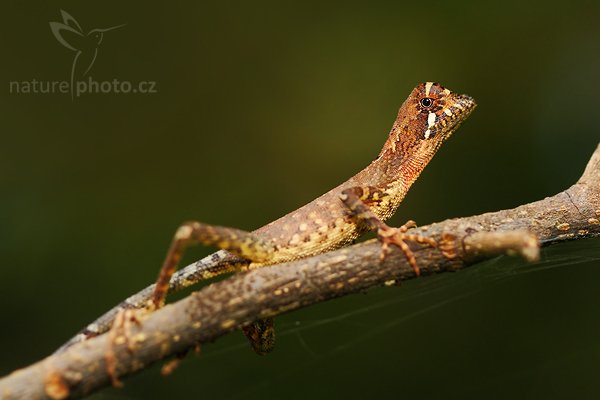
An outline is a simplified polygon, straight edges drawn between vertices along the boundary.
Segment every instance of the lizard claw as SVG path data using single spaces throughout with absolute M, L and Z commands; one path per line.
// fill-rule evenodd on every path
M 416 227 L 416 223 L 411 220 L 399 228 L 393 228 L 386 225 L 385 228 L 380 228 L 378 231 L 378 238 L 382 244 L 380 259 L 382 262 L 390 253 L 390 246 L 393 245 L 401 249 L 405 256 L 409 264 L 412 268 L 416 276 L 420 276 L 420 270 L 418 266 L 413 252 L 406 242 L 410 241 L 428 245 L 432 247 L 437 247 L 437 244 L 435 240 L 431 238 L 419 235 L 411 234 L 407 234 L 408 229 Z

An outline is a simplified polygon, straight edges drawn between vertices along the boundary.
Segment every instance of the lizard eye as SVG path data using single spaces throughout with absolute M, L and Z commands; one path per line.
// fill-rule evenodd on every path
M 422 107 L 427 108 L 431 107 L 433 104 L 433 99 L 429 98 L 430 97 L 425 97 L 420 100 L 420 103 Z

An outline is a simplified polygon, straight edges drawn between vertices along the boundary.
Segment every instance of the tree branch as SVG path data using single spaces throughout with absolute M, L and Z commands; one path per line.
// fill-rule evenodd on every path
M 415 277 L 413 271 L 400 251 L 394 251 L 384 262 L 380 261 L 380 244 L 373 240 L 335 251 L 308 258 L 238 274 L 226 280 L 210 285 L 180 301 L 146 316 L 137 324 L 131 324 L 127 338 L 118 332 L 111 337 L 103 335 L 75 345 L 64 352 L 56 354 L 0 380 L 0 398 L 5 399 L 28 398 L 50 398 L 57 399 L 82 397 L 111 383 L 106 361 L 107 350 L 112 341 L 117 375 L 121 377 L 135 373 L 162 359 L 185 352 L 201 343 L 209 342 L 259 318 L 271 317 L 316 303 L 386 284 L 390 284 Z M 515 208 L 466 218 L 453 219 L 412 230 L 412 232 L 433 237 L 440 245 L 435 249 L 426 247 L 413 249 L 423 275 L 455 270 L 501 253 L 517 254 L 534 261 L 538 254 L 538 242 L 545 244 L 600 235 L 600 146 L 598 146 L 580 180 L 568 189 L 552 197 Z

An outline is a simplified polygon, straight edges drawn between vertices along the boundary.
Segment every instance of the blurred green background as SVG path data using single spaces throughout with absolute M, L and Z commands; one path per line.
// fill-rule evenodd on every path
M 597 1 L 495 2 L 248 2 L 151 2 L 12 1 L 1 4 L 0 170 L 0 313 L 2 317 L 0 371 L 2 375 L 42 358 L 103 311 L 154 280 L 172 234 L 181 221 L 192 219 L 253 230 L 301 205 L 354 174 L 377 155 L 401 103 L 416 84 L 430 80 L 475 97 L 480 107 L 431 162 L 391 222 L 398 225 L 410 218 L 422 224 L 511 207 L 555 194 L 575 182 L 600 138 L 597 110 L 600 87 L 600 9 Z M 461 272 L 426 278 L 322 304 L 281 317 L 278 344 L 273 355 L 257 358 L 237 332 L 205 347 L 199 357 L 189 357 L 171 377 L 160 378 L 157 367 L 128 380 L 123 390 L 107 389 L 93 397 L 97 399 L 174 398 L 422 398 L 597 398 L 599 392 L 600 324 L 598 320 L 600 240 L 588 240 L 544 249 L 542 262 L 532 266 L 503 257 Z M 73 15 L 85 31 L 127 23 L 124 28 L 106 33 L 90 74 L 94 80 L 156 81 L 156 94 L 87 94 L 73 100 L 66 94 L 10 94 L 10 81 L 68 80 L 74 54 L 55 40 L 47 23 L 61 20 L 60 9 Z M 211 250 L 194 248 L 185 258 L 190 263 Z

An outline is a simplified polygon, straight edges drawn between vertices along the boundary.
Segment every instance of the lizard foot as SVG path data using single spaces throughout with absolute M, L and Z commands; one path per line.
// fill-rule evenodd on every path
M 432 247 L 437 247 L 437 243 L 434 239 L 424 236 L 406 233 L 409 229 L 417 226 L 414 221 L 410 220 L 399 228 L 394 228 L 387 226 L 378 229 L 378 238 L 382 244 L 382 249 L 380 257 L 382 262 L 390 252 L 390 246 L 393 245 L 401 249 L 414 272 L 416 276 L 420 276 L 420 270 L 418 266 L 413 252 L 406 242 L 408 241 L 415 242 L 422 244 L 426 244 Z
M 112 385 L 118 388 L 123 386 L 123 383 L 119 380 L 117 370 L 118 362 L 115 351 L 115 347 L 123 344 L 127 344 L 127 349 L 130 353 L 134 351 L 134 344 L 130 341 L 132 325 L 141 325 L 141 316 L 150 310 L 128 309 L 121 309 L 116 316 L 112 326 L 108 334 L 108 348 L 105 355 L 105 361 L 107 372 L 111 380 Z

